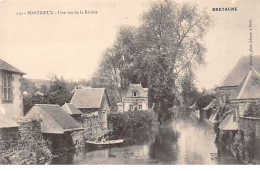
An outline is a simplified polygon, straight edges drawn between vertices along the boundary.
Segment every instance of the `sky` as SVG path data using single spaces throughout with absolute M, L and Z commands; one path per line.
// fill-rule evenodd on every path
M 103 52 L 112 45 L 115 40 L 119 26 L 124 25 L 139 26 L 140 15 L 149 8 L 149 5 L 155 0 L 90 0 L 86 1 L 76 0 L 0 0 L 0 58 L 11 64 L 27 74 L 23 77 L 30 78 L 48 79 L 51 74 L 56 74 L 70 80 L 86 79 L 91 77 L 97 68 Z M 214 19 L 214 25 L 210 28 L 204 40 L 206 46 L 208 50 L 206 54 L 206 65 L 196 69 L 197 77 L 195 81 L 199 88 L 205 87 L 209 89 L 220 83 L 223 78 L 232 68 L 241 56 L 249 55 L 249 20 L 253 20 L 253 45 L 254 55 L 260 55 L 260 39 L 260 2 L 259 0 L 176 0 L 177 3 L 192 2 L 196 2 L 199 8 L 205 8 Z M 97 14 L 77 14 L 33 15 L 15 15 L 19 12 L 28 13 L 28 11 L 36 11 L 73 12 L 77 10 L 97 11 Z M 215 12 L 211 10 L 218 7 L 237 7 L 238 11 L 230 12 L 227 11 Z

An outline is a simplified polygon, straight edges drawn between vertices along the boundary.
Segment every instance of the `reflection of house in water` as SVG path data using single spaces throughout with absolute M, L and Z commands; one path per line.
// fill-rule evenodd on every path
M 118 111 L 120 112 L 132 110 L 148 110 L 148 88 L 143 88 L 141 84 L 130 84 L 128 89 L 126 93 L 123 97 L 122 99 L 122 103 L 118 103 Z

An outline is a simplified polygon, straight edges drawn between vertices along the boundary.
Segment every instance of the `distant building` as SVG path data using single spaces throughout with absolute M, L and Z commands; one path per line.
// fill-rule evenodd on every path
M 128 89 L 126 93 L 123 97 L 122 99 L 122 103 L 118 103 L 118 110 L 119 112 L 135 110 L 148 110 L 148 88 L 143 88 L 141 84 L 130 84 Z
M 46 86 L 48 89 L 50 86 L 50 80 L 39 79 L 25 78 L 24 79 L 24 80 L 32 84 L 37 88 L 39 89 L 40 88 L 43 86 Z
M 23 116 L 23 97 L 21 89 L 21 84 L 23 80 L 23 76 L 25 73 L 14 67 L 1 59 L 0 60 L 0 85 L 1 89 L 0 94 L 0 104 L 1 110 L 0 112 L 8 117 L 16 119 Z

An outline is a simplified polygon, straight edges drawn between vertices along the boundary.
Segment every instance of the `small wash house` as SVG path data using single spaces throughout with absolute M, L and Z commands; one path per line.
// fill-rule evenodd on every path
M 134 110 L 148 110 L 148 88 L 143 88 L 141 84 L 130 84 L 128 89 L 126 93 L 123 97 L 122 99 L 122 103 L 118 103 L 117 105 L 118 107 L 118 111 L 120 112 L 124 112 Z
M 52 152 L 53 151 L 57 151 L 67 149 L 82 147 L 84 146 L 84 143 L 83 130 L 82 126 L 67 113 L 58 105 L 50 104 L 35 104 L 29 111 L 26 115 L 26 117 L 31 119 L 34 120 L 41 121 L 41 131 L 46 141 L 49 142 L 48 145 Z
M 84 134 L 86 139 L 89 140 L 96 140 L 101 137 L 111 129 L 111 128 L 108 123 L 107 119 L 107 115 L 109 114 L 111 106 L 110 103 L 108 96 L 105 89 L 103 88 L 84 88 L 82 89 L 75 89 L 75 91 L 71 100 L 70 104 L 66 104 L 62 107 L 66 110 L 68 110 L 67 106 L 71 109 L 74 108 L 73 111 L 75 112 L 71 112 L 71 114 L 77 121 L 82 123 L 84 130 Z M 80 113 L 78 112 L 82 112 L 82 114 L 74 114 L 76 113 Z M 75 108 L 79 110 L 80 111 L 76 111 L 74 110 Z

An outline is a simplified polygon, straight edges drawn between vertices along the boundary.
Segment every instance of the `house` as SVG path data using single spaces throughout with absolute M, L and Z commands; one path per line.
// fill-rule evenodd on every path
M 0 60 L 0 88 L 1 86 L 0 97 L 1 95 L 0 101 L 2 109 L 2 112 L 6 115 L 11 118 L 17 119 L 20 117 L 24 116 L 23 111 L 23 97 L 21 89 L 21 84 L 23 79 L 23 75 L 26 74 L 3 60 L 1 58 Z
M 107 131 L 108 129 L 107 116 L 110 111 L 111 106 L 110 103 L 108 96 L 105 89 L 103 88 L 85 88 L 83 89 L 75 89 L 75 91 L 70 103 L 72 104 L 84 114 L 82 114 L 83 120 L 82 119 L 83 125 L 83 127 L 86 128 L 91 128 L 89 127 L 95 128 L 92 126 L 100 127 L 103 131 Z
M 226 114 L 229 110 L 237 108 L 241 112 L 237 111 L 237 113 L 244 113 L 241 111 L 242 107 L 244 111 L 247 105 L 254 97 L 254 96 L 258 96 L 259 94 L 258 90 L 253 90 L 258 88 L 255 84 L 253 87 L 253 81 L 260 71 L 260 56 L 253 56 L 253 65 L 250 64 L 250 58 L 247 56 L 239 59 L 239 60 L 230 73 L 227 74 L 223 80 L 216 89 L 216 105 L 218 110 L 219 110 L 217 114 L 220 119 L 220 123 L 224 120 L 227 115 Z M 226 103 L 230 101 L 230 104 Z M 243 96 L 241 95 L 244 94 Z
M 239 115 L 239 116 L 243 116 L 245 111 L 250 103 L 250 102 L 258 100 L 260 100 L 260 75 L 253 66 L 248 72 L 246 76 L 238 87 L 236 91 L 232 94 L 230 98 L 230 102 L 233 107 Z
M 232 89 L 232 93 L 221 94 L 220 96 L 219 108 L 218 109 L 222 112 L 219 112 L 220 124 L 218 127 L 220 131 L 219 132 L 219 137 L 221 137 L 222 141 L 231 142 L 233 141 L 235 137 L 238 130 L 243 130 L 243 128 L 251 128 L 256 126 L 255 124 L 247 125 L 250 122 L 246 120 L 248 119 L 244 119 L 244 114 L 249 104 L 253 101 L 260 100 L 260 76 L 259 71 L 260 67 L 260 63 L 259 57 L 254 59 L 254 64 L 249 62 L 249 58 L 247 58 L 247 64 L 245 61 L 243 65 L 240 65 L 241 68 L 236 70 L 237 74 L 236 75 L 234 70 L 234 76 L 230 77 L 230 79 L 233 78 L 234 80 L 229 80 L 223 81 L 233 85 Z M 228 136 L 228 140 L 224 139 L 223 141 L 223 137 Z M 225 97 L 220 97 L 222 96 L 227 96 Z
M 48 145 L 51 151 L 58 151 L 66 149 L 70 149 L 84 147 L 85 145 L 84 137 L 83 132 L 83 128 L 81 124 L 80 124 L 75 120 L 58 105 L 54 104 L 35 104 L 29 111 L 26 115 L 26 117 L 36 121 L 41 121 L 41 131 L 45 140 L 50 143 Z
M 250 70 L 250 67 L 249 62 L 250 64 L 249 56 L 244 56 L 239 59 L 239 60 L 229 73 L 227 74 L 217 87 L 216 90 L 216 97 L 217 103 L 226 102 L 224 101 L 228 100 L 232 93 L 234 93 L 238 87 L 244 79 Z M 254 68 L 256 72 L 260 73 L 260 56 L 253 56 L 253 58 Z
M 141 84 L 130 84 L 128 89 L 126 93 L 123 97 L 122 99 L 122 103 L 118 103 L 118 111 L 122 112 L 123 111 L 125 112 L 130 110 L 148 110 L 148 88 L 143 88 Z

